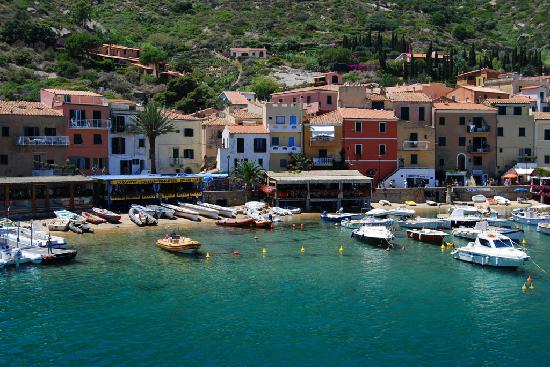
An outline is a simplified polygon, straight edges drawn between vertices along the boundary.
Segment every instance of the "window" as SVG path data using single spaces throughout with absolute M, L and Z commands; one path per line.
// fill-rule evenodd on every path
M 65 95 L 63 96 L 64 98 L 64 103 L 71 103 L 71 96 L 69 95 Z
M 95 120 L 100 120 L 102 119 L 102 115 L 101 111 L 95 110 L 94 110 L 92 114 L 93 116 L 92 118 Z
M 221 131 L 220 129 L 217 133 L 217 139 L 222 139 L 223 133 L 222 129 Z
M 184 152 L 184 158 L 189 159 L 194 159 L 194 150 L 192 149 L 184 149 L 183 154 Z
M 285 116 L 276 116 L 276 124 L 285 124 Z
M 497 136 L 501 137 L 504 136 L 503 131 L 503 127 L 498 127 L 497 130 Z
M 439 166 L 444 166 L 445 163 L 443 158 L 440 158 L 439 161 Z
M 296 104 L 296 99 L 294 96 L 292 100 L 294 104 L 295 102 Z
M 499 106 L 498 109 L 498 115 L 506 115 L 506 106 Z
M 382 101 L 372 101 L 372 109 L 381 110 L 385 109 L 384 108 L 384 102 Z
M 296 125 L 297 123 L 297 116 L 293 115 L 290 116 L 290 122 L 289 120 L 290 125 Z
M 280 167 L 283 168 L 287 168 L 288 164 L 288 163 L 287 159 L 280 159 Z
M 362 144 L 355 144 L 355 152 L 356 156 L 361 156 L 362 152 Z
M 546 164 L 550 164 L 550 155 L 545 155 L 544 158 L 544 163 Z
M 418 141 L 418 133 L 410 133 L 409 140 L 410 141 Z
M 73 144 L 83 144 L 83 139 L 81 134 L 74 134 L 73 139 Z
M 191 128 L 185 128 L 184 131 L 184 136 L 187 137 L 193 137 L 194 135 L 194 130 Z
M 258 160 L 258 165 L 261 167 L 263 167 L 263 160 L 264 159 L 260 158 Z
M 409 120 L 409 107 L 401 107 L 400 109 L 401 117 L 400 115 L 401 120 Z
M 255 138 L 253 144 L 254 142 L 254 152 L 257 153 L 265 153 L 266 151 L 266 139 L 264 138 Z
M 465 120 L 467 119 L 463 116 L 459 117 L 459 124 L 461 125 L 465 125 Z
M 112 154 L 125 154 L 125 138 L 118 137 L 114 137 L 112 138 L 111 139 L 111 150 Z
M 544 132 L 544 140 L 550 140 L 550 131 L 549 129 L 545 129 Z
M 516 116 L 522 115 L 522 107 L 520 106 L 515 106 L 513 109 L 513 114 Z
M 445 117 L 439 117 L 439 125 L 445 125 Z
M 520 127 L 518 131 L 518 136 L 521 137 L 525 137 L 525 128 L 521 127 Z
M 9 127 L 7 126 L 3 126 L 1 129 L 2 138 L 3 137 L 9 137 Z
M 24 130 L 24 136 L 40 136 L 39 127 L 24 127 L 23 132 Z
M 237 153 L 244 153 L 244 138 L 238 138 L 236 139 L 237 143 Z
M 419 107 L 419 121 L 424 121 L 425 119 L 425 107 Z
M 332 96 L 328 95 L 330 96 L 327 96 L 327 101 L 326 103 L 330 105 L 331 103 L 332 105 Z
M 294 147 L 295 145 L 295 138 L 293 137 L 288 137 L 288 147 Z
M 481 239 L 480 237 L 479 242 L 482 246 L 488 247 L 490 248 L 491 246 L 489 241 L 485 239 Z
M 8 165 L 8 155 L 4 154 L 1 154 L 0 157 L 0 165 Z
M 101 145 L 102 143 L 102 138 L 101 134 L 94 134 L 93 139 L 94 146 L 95 145 Z
M 384 144 L 380 144 L 379 147 L 379 155 L 385 155 L 386 153 L 386 145 Z
M 441 146 L 446 146 L 446 137 L 439 137 L 438 140 L 438 145 Z
M 144 148 L 145 146 L 145 140 L 144 138 L 140 138 L 138 141 L 138 148 Z
M 410 158 L 410 163 L 414 165 L 418 164 L 418 155 L 416 154 L 412 154 Z
M 280 137 L 272 137 L 271 140 L 271 145 L 274 146 L 279 146 L 280 143 L 279 138 Z
M 459 137 L 458 141 L 458 145 L 461 146 L 465 146 L 466 144 L 466 138 L 464 137 Z
M 539 98 L 542 102 L 544 99 L 544 92 L 540 92 L 539 94 Z
M 56 128 L 45 128 L 44 132 L 45 132 L 44 136 L 56 136 Z
M 179 148 L 172 148 L 172 158 L 179 158 Z
M 360 122 L 355 122 L 355 132 L 361 132 L 362 130 L 362 123 Z
M 102 169 L 104 166 L 104 159 L 102 158 L 92 158 L 92 166 L 98 169 Z
M 473 165 L 476 166 L 481 166 L 483 164 L 482 160 L 482 156 L 474 156 L 473 159 Z
M 384 122 L 380 122 L 379 125 L 379 132 L 381 133 L 385 133 L 386 131 L 386 123 Z
M 307 96 L 306 98 L 306 102 L 307 104 L 311 104 L 311 96 Z

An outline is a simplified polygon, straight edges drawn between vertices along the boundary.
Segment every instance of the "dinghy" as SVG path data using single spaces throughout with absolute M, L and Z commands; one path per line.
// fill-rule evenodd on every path
M 183 208 L 196 212 L 202 216 L 209 218 L 215 219 L 219 219 L 220 214 L 218 210 L 212 209 L 205 207 L 188 203 L 178 202 L 178 205 Z
M 57 218 L 66 219 L 68 219 L 74 222 L 85 223 L 87 219 L 82 216 L 67 210 L 57 210 L 59 211 L 54 211 L 54 215 L 55 214 Z
M 112 223 L 116 223 L 120 222 L 121 218 L 121 215 L 110 211 L 105 209 L 94 207 L 92 210 L 94 214 Z
M 69 224 L 69 229 L 73 232 L 78 234 L 89 233 L 94 233 L 94 230 L 89 224 L 72 221 L 70 221 Z
M 83 217 L 86 218 L 87 222 L 94 224 L 98 224 L 105 223 L 108 221 L 105 219 L 100 217 L 85 211 L 83 211 L 82 214 Z
M 430 206 L 437 206 L 437 202 L 429 200 L 426 200 L 426 204 Z
M 485 203 L 487 199 L 484 195 L 479 194 L 477 195 L 472 196 L 472 201 L 475 203 Z
M 133 206 L 129 209 L 129 213 L 130 220 L 140 227 L 146 225 L 147 223 L 146 213 L 134 206 Z
M 53 231 L 66 231 L 69 229 L 69 225 L 70 221 L 69 219 L 58 218 L 50 220 L 46 223 L 48 230 Z
M 442 245 L 444 237 L 448 235 L 448 234 L 442 231 L 431 229 L 408 229 L 406 232 L 408 238 L 411 238 L 422 242 L 433 243 L 431 244 Z
M 233 227 L 244 228 L 249 228 L 256 225 L 256 220 L 252 218 L 244 218 L 242 219 L 224 219 L 216 221 L 216 225 L 221 226 Z
M 198 202 L 197 205 L 199 206 L 218 211 L 220 215 L 229 218 L 233 218 L 237 215 L 235 210 L 231 208 L 225 207 L 219 205 L 201 202 Z
M 171 209 L 158 205 L 147 205 L 146 208 L 151 211 L 154 211 L 157 219 L 164 218 L 170 219 L 174 219 L 175 217 L 175 211 Z
M 162 206 L 169 209 L 174 210 L 175 216 L 180 217 L 194 221 L 200 221 L 199 213 L 195 211 L 189 209 L 174 205 L 166 203 L 162 203 L 161 206 Z

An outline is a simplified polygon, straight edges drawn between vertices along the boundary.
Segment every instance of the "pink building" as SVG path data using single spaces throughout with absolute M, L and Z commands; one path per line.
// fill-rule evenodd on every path
M 338 94 L 340 86 L 334 84 L 324 85 L 324 86 L 300 88 L 282 92 L 271 94 L 271 101 L 275 103 L 296 103 L 301 102 L 306 110 L 307 115 L 308 114 L 316 115 L 334 111 L 337 107 Z

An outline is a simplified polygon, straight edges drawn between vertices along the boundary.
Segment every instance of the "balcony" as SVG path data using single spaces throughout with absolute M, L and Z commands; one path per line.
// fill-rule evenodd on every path
M 270 151 L 272 153 L 277 153 L 286 154 L 293 153 L 297 154 L 301 153 L 302 150 L 301 147 L 294 146 L 290 147 L 286 146 L 271 146 Z
M 284 124 L 270 123 L 268 126 L 268 130 L 272 132 L 302 132 L 302 125 L 300 124 Z
M 475 124 L 471 122 L 469 122 L 469 123 L 466 127 L 468 133 L 481 133 L 488 132 L 490 131 L 490 127 L 487 123 Z
M 468 153 L 488 153 L 490 150 L 490 146 L 488 145 L 468 145 L 467 149 Z
M 69 146 L 69 136 L 19 136 L 17 140 L 16 145 L 23 146 Z
M 428 150 L 429 148 L 429 141 L 416 141 L 407 140 L 403 141 L 403 150 L 415 150 L 413 151 L 422 150 Z
M 70 119 L 68 127 L 74 129 L 110 129 L 111 124 L 111 120 L 93 119 L 88 119 L 78 120 Z
M 333 158 L 331 157 L 314 157 L 313 160 L 313 165 L 316 166 L 328 167 L 332 167 L 333 163 Z
M 335 137 L 334 136 L 322 135 L 318 135 L 320 136 L 311 137 L 310 140 L 312 142 L 330 142 L 335 141 Z

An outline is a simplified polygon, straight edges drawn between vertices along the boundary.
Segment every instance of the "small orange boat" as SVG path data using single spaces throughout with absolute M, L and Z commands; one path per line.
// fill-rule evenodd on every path
M 235 219 L 227 218 L 229 219 L 224 219 L 216 221 L 216 225 L 223 226 L 232 227 L 247 228 L 254 227 L 256 224 L 256 220 L 252 219 L 254 218 Z
M 201 245 L 199 241 L 193 240 L 190 238 L 182 237 L 174 234 L 170 236 L 166 236 L 162 239 L 157 240 L 156 245 L 161 248 L 167 251 L 174 252 L 183 252 L 191 250 L 195 250 L 199 249 Z
M 88 212 L 83 211 L 82 214 L 83 217 L 86 218 L 87 222 L 94 224 L 99 224 L 107 222 L 107 220 L 98 216 L 95 215 Z

